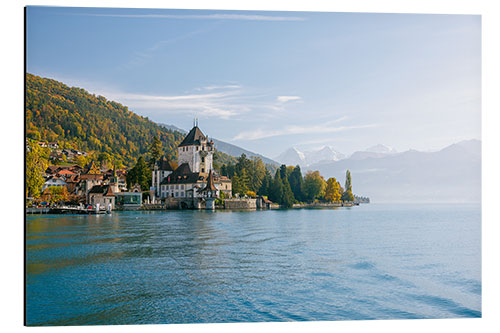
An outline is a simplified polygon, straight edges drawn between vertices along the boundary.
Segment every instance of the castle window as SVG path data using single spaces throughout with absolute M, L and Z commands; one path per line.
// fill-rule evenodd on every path
M 196 147 L 196 151 L 200 150 L 199 149 L 199 147 Z
M 201 172 L 206 172 L 203 170 L 205 170 L 203 167 Z
M 202 157 L 201 160 L 202 163 L 206 162 L 205 161 L 205 157 Z

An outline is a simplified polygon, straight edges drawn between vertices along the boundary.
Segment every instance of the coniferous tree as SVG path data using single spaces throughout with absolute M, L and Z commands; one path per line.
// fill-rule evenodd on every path
M 345 188 L 344 191 L 341 196 L 341 200 L 344 201 L 354 201 L 354 196 L 352 192 L 351 175 L 350 171 L 348 169 L 346 172 Z
M 347 169 L 346 174 L 345 187 L 345 191 L 349 191 L 352 192 L 351 175 L 350 171 L 348 170 Z
M 280 203 L 283 206 L 287 208 L 292 207 L 292 206 L 295 201 L 292 190 L 291 191 L 290 185 L 287 178 L 286 177 L 282 179 L 282 185 L 283 183 L 282 190 L 282 195 Z
M 249 188 L 250 182 L 249 178 L 245 169 L 242 169 L 234 176 L 232 188 L 233 186 L 233 194 L 237 193 L 241 195 L 245 195 L 250 189 Z
M 239 194 L 240 188 L 241 188 L 240 184 L 240 180 L 238 175 L 236 173 L 232 178 L 232 192 L 233 196 L 237 194 Z
M 153 141 L 150 148 L 151 159 L 150 162 L 150 168 L 152 168 L 156 162 L 157 161 L 159 160 L 162 154 L 162 143 L 160 139 L 156 135 L 153 137 Z
M 267 169 L 264 177 L 262 181 L 261 187 L 259 189 L 258 194 L 264 196 L 269 196 L 269 192 L 272 185 L 272 178 L 268 170 Z
M 127 172 L 126 178 L 127 182 L 127 186 L 130 188 L 134 186 L 135 184 L 139 184 L 143 192 L 149 191 L 151 185 L 152 177 L 152 173 L 147 164 L 142 156 L 140 156 L 135 166 Z
M 288 178 L 288 170 L 286 165 L 284 164 L 282 164 L 279 169 L 281 178 L 283 180 Z
M 299 165 L 297 165 L 290 174 L 289 179 L 290 186 L 292 191 L 294 195 L 295 200 L 300 201 L 304 201 L 303 186 L 303 176 L 302 178 L 301 170 Z
M 283 187 L 281 179 L 280 171 L 279 168 L 276 172 L 274 179 L 270 187 L 269 192 L 269 200 L 273 201 L 273 202 L 281 204 L 281 202 L 283 191 Z

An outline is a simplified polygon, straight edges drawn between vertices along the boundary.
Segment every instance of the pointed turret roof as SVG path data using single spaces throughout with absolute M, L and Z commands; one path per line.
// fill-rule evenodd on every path
M 194 126 L 191 130 L 186 136 L 179 146 L 179 147 L 193 145 L 199 145 L 201 144 L 200 140 L 206 140 L 206 137 L 202 132 L 197 126 Z
M 210 170 L 209 175 L 207 181 L 207 183 L 205 187 L 202 191 L 217 191 L 217 189 L 214 184 L 214 179 L 212 170 Z
M 171 164 L 169 160 L 164 156 L 162 156 L 156 163 L 158 170 L 169 171 L 174 171 L 174 169 Z

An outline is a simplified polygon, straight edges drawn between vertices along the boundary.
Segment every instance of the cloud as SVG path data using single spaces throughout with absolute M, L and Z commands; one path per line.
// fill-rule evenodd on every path
M 307 20 L 303 17 L 285 16 L 254 15 L 242 14 L 218 14 L 196 15 L 186 15 L 164 14 L 74 14 L 77 15 L 87 16 L 102 17 L 110 17 L 133 18 L 149 18 L 156 19 L 160 18 L 175 19 L 194 19 L 217 20 L 235 20 L 258 21 L 302 21 Z
M 233 84 L 235 85 L 212 85 L 199 88 L 194 89 L 198 91 L 203 90 L 208 90 L 208 91 L 224 89 L 238 89 L 242 87 L 239 85 Z
M 379 126 L 376 124 L 372 124 L 349 126 L 341 126 L 335 127 L 334 124 L 344 119 L 346 117 L 342 117 L 334 121 L 331 121 L 320 125 L 304 126 L 299 126 L 295 125 L 287 126 L 281 129 L 271 130 L 262 129 L 258 129 L 250 131 L 245 131 L 240 133 L 231 140 L 235 141 L 240 140 L 257 140 L 271 137 L 288 135 L 307 134 L 312 133 L 316 134 L 323 133 L 331 133 L 350 130 L 374 127 Z
M 290 101 L 301 100 L 301 97 L 299 96 L 277 96 L 277 102 L 281 103 L 285 103 Z
M 144 109 L 157 110 L 164 114 L 184 114 L 187 112 L 201 116 L 205 116 L 218 117 L 223 119 L 227 119 L 231 117 L 247 111 L 246 105 L 238 104 L 235 100 L 238 92 L 225 91 L 223 92 L 201 94 L 169 95 L 164 96 L 140 94 L 132 94 L 111 92 L 105 93 L 109 99 L 118 101 L 128 106 L 133 109 Z

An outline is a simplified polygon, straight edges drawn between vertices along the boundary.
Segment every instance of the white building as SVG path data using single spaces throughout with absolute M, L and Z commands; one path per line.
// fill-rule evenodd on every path
M 156 198 L 157 197 L 161 197 L 160 192 L 160 185 L 163 180 L 164 179 L 174 171 L 174 169 L 169 161 L 163 156 L 163 157 L 158 160 L 155 164 L 152 173 L 152 186 L 154 189 Z
M 63 177 L 53 176 L 48 179 L 45 182 L 42 187 L 42 191 L 44 191 L 49 187 L 63 187 L 67 185 Z
M 191 172 L 196 173 L 208 174 L 213 169 L 213 159 L 214 145 L 213 141 L 208 141 L 208 139 L 197 126 L 194 126 L 181 143 L 178 148 L 178 164 L 181 165 L 185 163 L 189 165 Z
M 199 173 L 192 173 L 188 163 L 183 163 L 171 174 L 162 181 L 160 189 L 160 197 L 163 198 L 169 197 L 180 198 L 189 198 L 198 197 L 198 191 L 203 188 L 206 181 L 205 177 Z

